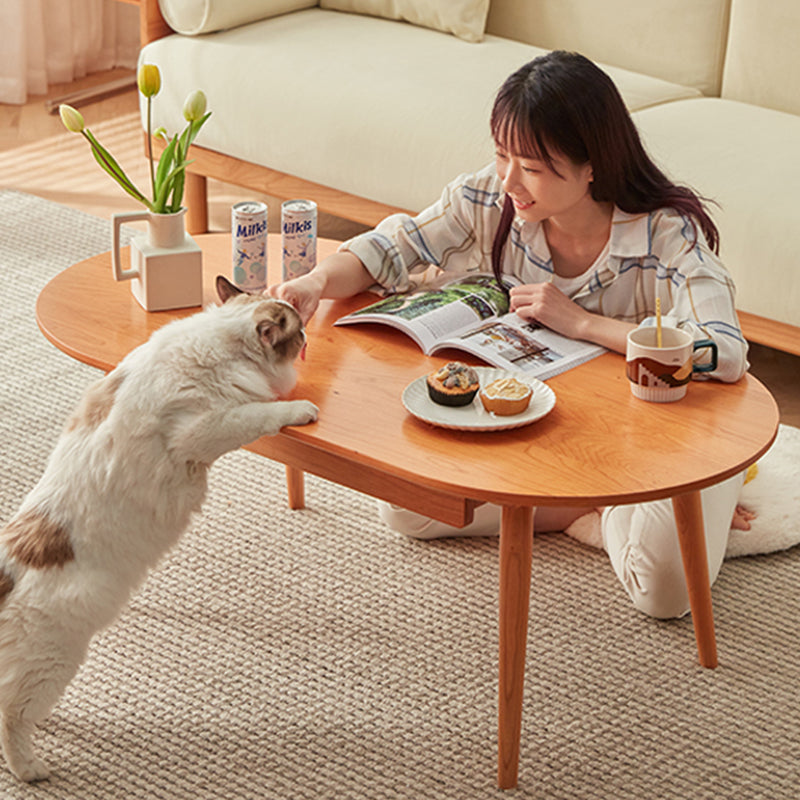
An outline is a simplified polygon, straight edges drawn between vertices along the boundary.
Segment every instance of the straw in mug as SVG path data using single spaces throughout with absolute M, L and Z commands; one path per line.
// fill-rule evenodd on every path
M 662 334 L 661 311 L 661 304 L 660 297 L 657 297 L 655 303 L 656 301 L 656 319 L 657 347 L 660 348 L 662 347 Z

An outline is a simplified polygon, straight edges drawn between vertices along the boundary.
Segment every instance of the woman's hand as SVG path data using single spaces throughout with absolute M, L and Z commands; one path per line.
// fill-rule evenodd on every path
M 324 282 L 313 271 L 280 284 L 270 286 L 266 293 L 273 298 L 284 300 L 292 305 L 299 313 L 304 325 L 308 322 L 318 307 L 324 287 Z
M 571 339 L 579 339 L 592 342 L 619 353 L 625 353 L 627 334 L 637 325 L 590 312 L 570 299 L 556 287 L 550 283 L 520 285 L 510 290 L 510 309 L 523 319 L 536 322 Z
M 294 306 L 305 325 L 316 310 L 322 298 L 343 298 L 350 297 L 366 289 L 373 284 L 374 280 L 361 261 L 354 255 L 347 251 L 332 254 L 321 261 L 307 274 L 280 284 L 270 286 L 267 292 L 271 297 L 284 300 Z
M 513 287 L 510 291 L 510 309 L 526 320 L 533 321 L 570 338 L 586 338 L 585 329 L 592 315 L 569 298 L 551 283 L 540 283 Z

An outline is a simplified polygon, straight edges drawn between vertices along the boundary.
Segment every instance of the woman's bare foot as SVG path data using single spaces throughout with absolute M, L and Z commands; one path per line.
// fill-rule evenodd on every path
M 732 518 L 731 527 L 734 529 L 747 531 L 751 529 L 750 521 L 754 520 L 757 516 L 756 514 L 747 509 L 742 506 L 737 504 Z

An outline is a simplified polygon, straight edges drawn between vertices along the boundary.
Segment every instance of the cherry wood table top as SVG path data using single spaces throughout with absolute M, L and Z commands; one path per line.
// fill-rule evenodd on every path
M 321 408 L 316 424 L 286 429 L 273 440 L 262 440 L 250 448 L 291 464 L 292 445 L 318 449 L 321 461 L 332 455 L 378 477 L 372 492 L 396 502 L 416 484 L 442 494 L 432 502 L 446 504 L 448 496 L 510 505 L 619 504 L 671 496 L 717 483 L 748 466 L 766 451 L 776 435 L 779 418 L 776 403 L 763 385 L 749 374 L 735 384 L 694 380 L 684 400 L 667 404 L 648 403 L 632 397 L 621 355 L 609 353 L 547 381 L 557 397 L 554 410 L 541 420 L 510 431 L 476 432 L 446 430 L 418 420 L 406 411 L 400 398 L 405 385 L 451 358 L 480 363 L 455 351 L 428 358 L 403 333 L 375 323 L 333 328 L 336 318 L 375 299 L 368 292 L 347 300 L 323 301 L 309 324 L 307 360 L 298 362 L 298 384 L 292 396 L 310 399 Z M 43 334 L 60 349 L 81 361 L 108 371 L 162 324 L 200 309 L 147 313 L 136 303 L 127 284 L 113 281 L 108 252 L 73 265 L 53 279 L 40 293 L 35 314 Z M 194 237 L 204 252 L 205 303 L 214 302 L 214 275 L 231 273 L 230 235 L 208 234 Z M 274 282 L 280 274 L 280 236 L 269 236 L 269 273 Z M 338 243 L 322 238 L 317 245 L 319 258 L 335 250 Z M 398 481 L 398 491 L 385 490 L 391 480 Z M 449 518 L 446 507 L 439 516 Z
M 400 397 L 407 384 L 452 357 L 477 363 L 457 352 L 427 358 L 407 336 L 386 326 L 366 324 L 334 328 L 336 318 L 375 299 L 367 293 L 347 300 L 323 302 L 308 327 L 307 359 L 298 363 L 299 380 L 292 396 L 310 399 L 321 409 L 315 424 L 284 428 L 278 436 L 261 438 L 247 448 L 286 465 L 290 507 L 303 505 L 303 475 L 306 471 L 455 525 L 469 522 L 475 505 L 487 501 L 503 505 L 499 550 L 498 785 L 507 789 L 516 786 L 520 744 L 535 506 L 555 505 L 608 505 L 671 497 L 683 559 L 700 663 L 709 668 L 718 664 L 699 490 L 733 475 L 761 457 L 777 434 L 779 415 L 774 399 L 759 381 L 748 375 L 735 384 L 692 382 L 685 398 L 673 404 L 654 404 L 638 400 L 630 393 L 622 355 L 608 353 L 547 381 L 556 394 L 556 407 L 545 417 L 524 427 L 506 431 L 476 432 L 446 430 L 418 420 L 406 412 Z M 65 353 L 108 371 L 160 326 L 198 310 L 146 313 L 133 298 L 129 286 L 113 281 L 109 252 L 75 264 L 46 284 L 37 301 L 36 317 L 44 335 Z M 230 273 L 231 245 L 227 233 L 195 236 L 204 253 L 205 304 L 213 302 L 214 276 Z M 269 270 L 273 283 L 280 273 L 280 237 L 270 236 L 268 246 Z M 335 250 L 338 243 L 320 239 L 317 252 L 320 258 Z

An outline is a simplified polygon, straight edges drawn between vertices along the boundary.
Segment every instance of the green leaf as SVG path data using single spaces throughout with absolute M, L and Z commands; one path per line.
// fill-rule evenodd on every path
M 93 153 L 100 164 L 109 174 L 117 180 L 130 186 L 134 186 L 122 169 L 110 153 L 105 149 L 88 129 L 82 132 L 89 142 Z
M 157 198 L 161 191 L 162 184 L 167 174 L 171 171 L 178 139 L 177 134 L 169 143 L 162 153 L 159 160 L 155 178 L 154 197 L 154 201 L 157 205 Z
M 192 126 L 193 123 L 189 123 L 183 131 L 181 135 L 179 140 L 181 149 L 184 155 L 188 152 L 188 149 L 192 141 L 189 138 Z
M 184 129 L 179 138 L 175 149 L 174 162 L 176 166 L 180 166 L 188 154 L 189 148 L 193 142 L 203 125 L 211 115 L 210 110 L 202 118 L 190 122 Z M 179 172 L 175 177 L 170 206 L 171 213 L 177 212 L 182 206 L 182 201 L 185 183 L 185 172 Z
M 188 134 L 184 151 L 185 154 L 188 153 L 188 149 L 191 145 L 199 132 L 203 125 L 211 115 L 212 112 L 209 111 L 201 118 L 190 123 L 184 132 L 184 134 Z
M 180 210 L 182 206 L 182 201 L 185 183 L 185 165 L 183 169 L 175 177 L 172 195 L 172 201 L 169 208 L 170 212 L 174 213 Z
M 184 171 L 190 162 L 184 162 L 173 169 L 164 179 L 161 185 L 152 210 L 156 213 L 165 213 L 166 209 L 166 201 L 170 191 L 173 187 L 176 176 Z
M 185 181 L 185 166 L 184 169 L 176 174 L 174 179 L 170 205 L 169 210 L 174 213 L 180 210 L 182 203 Z M 177 165 L 184 164 L 185 160 L 185 150 L 180 139 L 175 150 L 175 161 Z
M 130 180 L 111 154 L 103 147 L 89 130 L 85 129 L 82 133 L 89 142 L 93 155 L 98 163 L 127 193 L 152 210 L 152 204 L 148 199 Z

